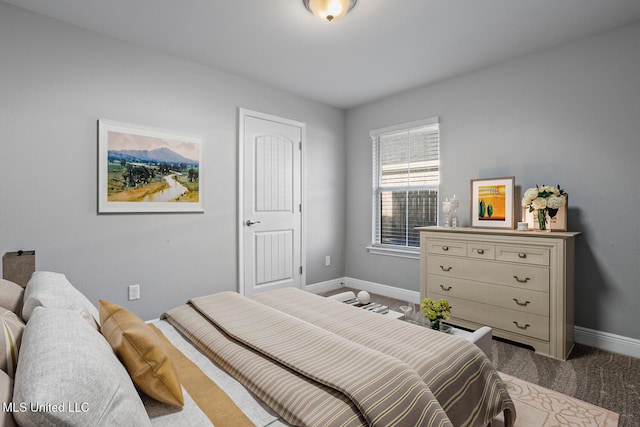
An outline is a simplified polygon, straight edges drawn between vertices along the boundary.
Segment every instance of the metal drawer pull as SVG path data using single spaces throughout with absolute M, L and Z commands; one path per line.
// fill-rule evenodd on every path
M 441 284 L 440 286 L 443 291 L 447 291 L 447 292 L 451 290 L 453 288 L 450 286 L 446 287 L 446 288 Z
M 484 254 L 485 250 L 484 252 L 484 249 L 479 249 L 478 248 L 477 253 L 481 255 Z
M 448 246 L 444 246 L 442 247 L 443 251 L 448 251 L 449 249 L 449 247 Z
M 523 303 L 518 300 L 519 299 L 514 298 L 513 300 L 520 306 L 527 306 L 530 302 L 531 301 L 526 301 Z
M 520 253 L 518 254 L 519 258 L 524 259 L 528 256 L 527 255 L 526 253 Z
M 450 266 L 446 268 L 444 266 L 440 265 L 441 270 L 447 272 L 451 270 L 453 268 Z
M 525 326 L 520 326 L 517 321 L 513 321 L 513 322 L 516 326 L 517 328 L 525 330 L 529 327 L 531 326 L 528 324 L 523 325 Z
M 517 276 L 515 275 L 513 276 L 518 282 L 522 283 L 526 283 L 530 280 L 532 280 L 528 277 L 524 278 L 525 279 L 521 279 Z

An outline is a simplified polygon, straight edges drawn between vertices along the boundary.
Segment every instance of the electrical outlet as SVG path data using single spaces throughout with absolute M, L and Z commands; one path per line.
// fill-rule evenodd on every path
M 129 296 L 128 300 L 136 300 L 140 299 L 140 287 L 139 283 L 134 285 L 129 285 L 128 290 Z
M 330 266 L 331 264 L 331 260 L 330 256 L 327 255 L 325 258 L 325 266 Z

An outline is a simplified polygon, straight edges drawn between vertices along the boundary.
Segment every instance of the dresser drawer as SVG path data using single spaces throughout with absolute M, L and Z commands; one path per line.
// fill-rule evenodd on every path
M 427 271 L 432 274 L 453 278 L 457 278 L 516 287 L 544 292 L 549 292 L 549 269 L 544 267 L 493 262 L 467 258 L 460 258 L 440 256 L 430 256 L 427 260 Z
M 455 319 L 459 319 L 473 322 L 489 326 L 525 336 L 547 341 L 549 340 L 549 317 L 532 314 L 488 305 L 476 302 L 454 298 L 447 298 L 447 296 L 437 293 L 428 294 L 428 296 L 435 299 L 445 298 L 450 302 L 452 316 L 450 321 L 455 324 Z
M 548 266 L 550 261 L 549 249 L 543 248 L 538 248 L 526 246 L 496 245 L 495 250 L 495 259 L 499 261 L 515 262 L 525 264 Z
M 467 244 L 463 242 L 454 241 L 436 240 L 427 240 L 427 249 L 428 253 L 433 254 L 451 255 L 460 256 L 467 256 Z
M 445 299 L 453 298 L 473 301 L 490 305 L 543 316 L 549 316 L 549 294 L 545 292 L 535 291 L 514 287 L 510 287 L 462 279 L 452 278 L 429 274 L 427 277 L 427 293 L 434 292 L 444 296 Z
M 475 242 L 467 244 L 467 256 L 473 258 L 493 260 L 495 259 L 495 246 L 490 244 L 486 244 Z

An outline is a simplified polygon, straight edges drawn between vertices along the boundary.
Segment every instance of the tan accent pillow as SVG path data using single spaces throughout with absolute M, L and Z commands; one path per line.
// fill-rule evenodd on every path
M 21 316 L 21 311 L 23 302 L 24 288 L 16 283 L 4 279 L 0 279 L 0 306 L 9 310 L 15 313 L 19 316 Z
M 20 344 L 25 325 L 19 317 L 14 313 L 4 308 L 0 307 L 0 326 L 2 330 L 0 333 L 0 350 L 3 354 L 0 354 L 0 369 L 8 374 L 9 377 L 14 378 L 15 372 L 17 365 Z
M 137 387 L 150 397 L 164 403 L 175 406 L 184 406 L 184 401 L 181 384 L 176 371 L 161 340 L 145 322 L 134 314 L 120 306 L 100 299 L 99 308 L 101 331 L 126 368 Z

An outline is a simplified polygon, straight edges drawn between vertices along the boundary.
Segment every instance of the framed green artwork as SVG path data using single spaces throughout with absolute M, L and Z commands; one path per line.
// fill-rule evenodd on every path
M 478 179 L 471 180 L 471 207 L 471 226 L 473 227 L 513 229 L 515 225 L 514 204 L 515 177 L 502 177 L 500 178 Z

